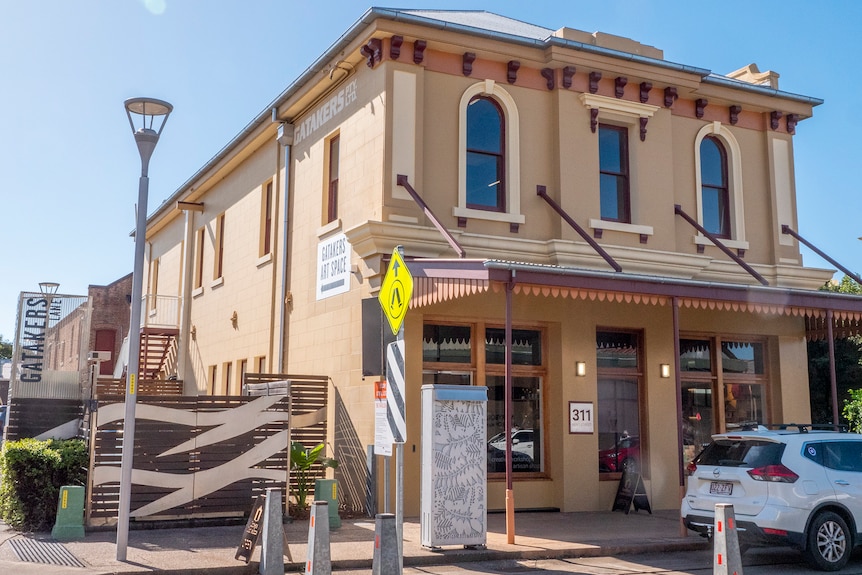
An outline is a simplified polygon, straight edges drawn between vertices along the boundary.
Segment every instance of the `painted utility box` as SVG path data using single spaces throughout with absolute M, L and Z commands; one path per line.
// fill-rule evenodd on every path
M 330 529 L 341 528 L 341 522 L 339 514 L 339 506 L 337 492 L 337 480 L 333 479 L 315 479 L 315 486 L 314 497 L 316 501 L 326 501 L 328 505 L 328 513 Z
M 442 385 L 423 385 L 421 390 L 422 410 L 421 496 L 420 515 L 421 543 L 423 547 L 434 548 L 444 545 L 485 546 L 487 537 L 487 448 L 486 444 L 487 388 L 482 386 Z

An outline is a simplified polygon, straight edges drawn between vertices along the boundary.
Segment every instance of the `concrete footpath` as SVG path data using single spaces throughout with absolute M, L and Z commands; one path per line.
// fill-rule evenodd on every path
M 461 546 L 447 546 L 435 551 L 421 547 L 419 518 L 404 518 L 404 567 L 461 563 L 480 560 L 562 558 L 692 550 L 708 548 L 709 542 L 695 535 L 681 536 L 678 511 L 670 510 L 648 514 L 643 511 L 626 514 L 618 512 L 564 513 L 543 512 L 517 513 L 515 517 L 515 544 L 507 544 L 505 514 L 489 514 L 486 549 L 465 549 Z M 258 573 L 259 544 L 249 564 L 234 558 L 242 536 L 243 526 L 231 526 L 130 530 L 126 562 L 116 561 L 116 531 L 88 532 L 83 540 L 59 543 L 48 534 L 20 534 L 0 523 L 0 573 L 53 575 L 81 573 L 92 574 L 131 574 L 160 572 L 178 575 L 217 575 Z M 343 520 L 341 527 L 330 531 L 331 570 L 371 570 L 374 548 L 375 520 Z M 284 525 L 288 544 L 285 553 L 285 572 L 303 572 L 307 558 L 308 520 L 296 520 Z

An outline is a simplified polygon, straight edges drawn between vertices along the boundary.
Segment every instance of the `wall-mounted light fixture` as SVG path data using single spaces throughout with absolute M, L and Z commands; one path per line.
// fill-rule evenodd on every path
M 582 377 L 586 375 L 586 363 L 582 361 L 576 361 L 575 364 L 575 376 Z
M 665 363 L 661 364 L 660 365 L 660 377 L 663 378 L 669 378 L 670 376 L 670 365 Z

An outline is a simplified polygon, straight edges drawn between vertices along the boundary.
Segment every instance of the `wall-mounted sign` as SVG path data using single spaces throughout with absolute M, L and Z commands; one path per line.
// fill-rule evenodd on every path
M 317 282 L 316 299 L 321 300 L 331 296 L 347 292 L 350 287 L 350 270 L 351 246 L 347 240 L 346 235 L 342 233 L 328 238 L 318 244 L 317 271 Z
M 569 402 L 569 432 L 573 434 L 592 434 L 594 431 L 595 416 L 592 402 Z

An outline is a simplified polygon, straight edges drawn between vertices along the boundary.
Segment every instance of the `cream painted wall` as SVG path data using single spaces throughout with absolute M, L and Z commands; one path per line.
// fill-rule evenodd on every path
M 194 213 L 195 229 L 205 225 L 204 284 L 191 301 L 196 340 L 190 342 L 191 379 L 196 390 L 205 393 L 209 366 L 245 360 L 254 372 L 257 357 L 266 357 L 268 371 L 328 375 L 331 379 L 329 446 L 348 436 L 364 446 L 374 442 L 373 376 L 362 377 L 362 298 L 375 297 L 383 271 L 381 261 L 399 243 L 408 255 L 452 255 L 451 249 L 420 209 L 395 183 L 396 172 L 407 171 L 413 186 L 448 230 L 457 235 L 471 258 L 496 258 L 606 270 L 607 266 L 535 192 L 541 184 L 584 229 L 599 217 L 598 142 L 590 127 L 590 113 L 579 97 L 587 88 L 580 54 L 559 55 L 482 39 L 474 42 L 450 31 L 423 30 L 431 41 L 423 65 L 413 65 L 406 49 L 397 63 L 388 58 L 371 69 L 353 52 L 341 55 L 358 63 L 350 73 L 314 79 L 315 99 L 300 94 L 285 107 L 297 131 L 289 166 L 280 173 L 282 148 L 270 139 L 196 198 L 205 204 L 204 213 Z M 517 507 L 560 507 L 563 511 L 609 509 L 618 483 L 599 480 L 596 462 L 598 436 L 568 434 L 568 401 L 596 401 L 595 334 L 597 326 L 643 329 L 646 420 L 642 424 L 650 443 L 647 492 L 654 509 L 675 508 L 679 503 L 675 380 L 658 377 L 658 363 L 673 363 L 671 307 L 515 295 L 514 322 L 546 329 L 547 377 L 544 385 L 547 478 L 515 482 Z M 672 213 L 675 202 L 696 214 L 694 140 L 708 120 L 694 119 L 690 96 L 666 109 L 656 88 L 648 104 L 656 108 L 648 123 L 646 141 L 640 141 L 637 118 L 604 113 L 601 120 L 629 126 L 634 224 L 652 229 L 644 245 L 638 233 L 607 228 L 599 242 L 622 261 L 627 272 L 749 283 L 751 278 L 712 246 L 698 256 L 692 228 Z M 462 227 L 452 211 L 458 197 L 458 106 L 466 89 L 492 78 L 517 106 L 520 136 L 519 175 L 521 226 L 471 216 Z M 682 331 L 769 335 L 774 384 L 785 388 L 771 396 L 773 417 L 806 417 L 808 406 L 801 339 L 804 329 L 801 318 L 684 309 L 680 313 Z M 744 158 L 743 178 L 748 262 L 766 268 L 798 256 L 798 245 L 782 245 L 780 255 L 774 251 L 775 207 L 769 197 L 772 174 L 792 164 L 792 139 L 782 134 L 789 160 L 770 157 L 769 135 L 750 118 L 731 129 Z M 406 322 L 408 437 L 405 453 L 406 515 L 416 515 L 419 510 L 421 346 L 422 324 L 428 318 L 503 324 L 503 293 L 493 292 L 409 311 Z M 282 207 L 287 200 L 290 220 L 284 366 L 275 365 L 281 270 L 279 257 L 259 259 L 261 185 L 270 180 L 280 182 L 287 173 L 289 192 L 279 183 L 273 221 L 281 239 Z M 342 231 L 362 242 L 361 255 L 355 244 L 349 263 L 358 267 L 347 293 L 316 301 L 318 243 Z M 180 290 L 184 219 L 178 216 L 151 238 L 152 257 L 162 257 L 159 290 Z M 655 75 L 664 83 L 694 90 L 690 76 L 590 55 L 588 66 L 608 70 L 598 93 L 612 98 L 614 74 Z M 338 221 L 325 223 L 327 142 L 336 133 L 340 137 Z M 573 64 L 580 68 L 572 89 L 546 89 L 539 69 Z M 216 217 L 226 216 L 224 280 L 212 282 Z M 504 507 L 504 483 L 494 480 L 489 486 L 488 505 L 492 510 Z M 815 286 L 818 272 L 786 264 L 772 275 L 811 274 L 798 281 Z M 472 76 L 463 75 L 460 57 L 469 48 L 480 54 Z M 504 62 L 513 57 L 522 62 L 517 83 L 506 83 Z M 587 361 L 587 377 L 575 378 L 572 367 L 575 360 Z

